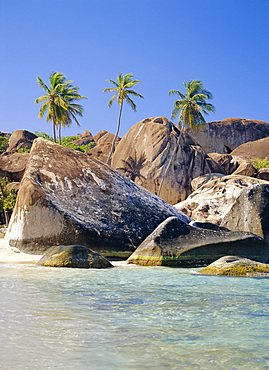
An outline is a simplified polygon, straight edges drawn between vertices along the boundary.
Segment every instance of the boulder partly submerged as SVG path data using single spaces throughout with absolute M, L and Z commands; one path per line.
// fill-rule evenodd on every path
M 113 266 L 106 258 L 84 246 L 72 245 L 66 246 L 60 245 L 62 246 L 54 246 L 50 248 L 38 262 L 38 266 L 39 265 L 50 267 L 60 267 L 83 268 L 108 268 Z
M 191 219 L 147 190 L 140 187 L 115 170 L 86 154 L 64 147 L 39 137 L 34 141 L 25 173 L 21 183 L 15 208 L 11 219 L 6 237 L 11 245 L 27 253 L 42 254 L 53 245 L 83 245 L 107 256 L 117 258 L 127 258 L 144 239 L 163 221 L 168 217 L 174 215 L 180 218 L 184 222 L 190 222 Z
M 269 258 L 269 245 L 265 240 L 258 236 L 247 232 L 232 232 L 225 228 L 205 222 L 205 223 L 200 222 L 191 224 L 187 224 L 175 217 L 170 217 L 157 227 L 155 231 L 145 239 L 142 243 L 129 258 L 126 262 L 147 266 L 191 267 L 204 266 L 225 255 L 238 255 L 260 261 L 267 262 Z
M 250 259 L 234 256 L 226 256 L 219 259 L 203 269 L 199 273 L 206 275 L 232 276 L 239 277 L 250 277 L 265 276 L 269 277 L 269 264 L 265 264 L 250 260 Z

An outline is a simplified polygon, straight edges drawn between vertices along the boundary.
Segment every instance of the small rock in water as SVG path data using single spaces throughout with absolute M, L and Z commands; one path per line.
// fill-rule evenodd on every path
M 54 246 L 49 249 L 38 262 L 39 265 L 53 267 L 61 267 L 84 268 L 103 268 L 114 267 L 108 260 L 97 253 L 84 246 L 76 245 L 69 245 L 65 246 L 61 245 L 59 246 Z
M 201 274 L 208 275 L 213 275 L 243 277 L 265 276 L 269 276 L 269 264 L 265 264 L 248 259 L 235 256 L 227 256 L 220 258 L 211 264 L 200 271 Z

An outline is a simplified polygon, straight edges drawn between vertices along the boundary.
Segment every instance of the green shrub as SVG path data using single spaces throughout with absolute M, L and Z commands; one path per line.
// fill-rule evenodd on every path
M 65 147 L 68 147 L 81 152 L 86 152 L 90 150 L 91 148 L 95 146 L 95 143 L 93 142 L 86 145 L 79 145 L 81 146 L 71 143 L 74 141 L 80 139 L 79 136 L 77 136 L 73 136 L 62 137 L 61 140 L 61 145 Z M 48 140 L 53 141 L 53 137 L 43 132 L 36 131 L 35 133 L 38 137 L 42 137 Z M 60 141 L 56 140 L 57 143 L 60 143 L 58 142 Z
M 41 137 L 48 140 L 53 141 L 53 137 L 52 136 L 45 133 L 46 132 L 35 131 L 34 134 L 39 137 Z
M 1 187 L 3 191 L 3 195 L 1 190 L 0 193 L 0 212 L 3 212 L 3 210 L 8 209 L 14 209 L 16 201 L 17 195 L 17 191 L 13 190 L 7 190 L 7 184 L 11 182 L 5 177 L 1 177 L 0 180 Z
M 5 152 L 8 147 L 8 139 L 5 137 L 0 136 L 0 153 L 1 153 Z
M 266 157 L 265 159 L 252 159 L 251 161 L 253 166 L 257 171 L 262 168 L 268 168 L 269 166 L 269 162 Z
M 20 148 L 15 152 L 20 153 L 29 153 L 31 149 L 27 148 L 22 148 L 24 147 Z

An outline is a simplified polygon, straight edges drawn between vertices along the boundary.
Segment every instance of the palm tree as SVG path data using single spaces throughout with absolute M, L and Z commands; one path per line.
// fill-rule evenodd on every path
M 76 115 L 82 116 L 83 114 L 83 107 L 79 104 L 76 103 L 77 100 L 84 99 L 88 99 L 84 96 L 82 96 L 78 93 L 79 89 L 80 88 L 72 86 L 71 82 L 74 82 L 72 81 L 68 81 L 63 84 L 63 89 L 61 93 L 61 95 L 67 103 L 67 105 L 66 109 L 61 107 L 58 109 L 62 110 L 62 119 L 59 121 L 58 126 L 58 132 L 59 144 L 61 144 L 61 127 L 65 128 L 70 126 L 73 119 L 77 124 L 79 127 L 80 125 L 76 117 Z
M 144 97 L 133 90 L 131 88 L 142 81 L 137 80 L 133 80 L 133 73 L 126 74 L 120 73 L 117 77 L 117 81 L 111 80 L 110 79 L 106 80 L 114 85 L 115 87 L 108 88 L 104 88 L 103 93 L 108 92 L 116 92 L 108 102 L 108 106 L 110 109 L 112 105 L 117 96 L 118 103 L 120 106 L 120 110 L 119 112 L 117 128 L 115 136 L 113 140 L 111 150 L 106 163 L 109 164 L 111 156 L 114 150 L 115 142 L 118 136 L 123 105 L 124 100 L 128 103 L 135 112 L 136 110 L 136 106 L 132 99 L 128 95 L 133 95 L 142 98 Z
M 47 114 L 46 122 L 52 121 L 53 127 L 53 134 L 54 142 L 56 142 L 56 125 L 58 125 L 59 131 L 59 142 L 61 141 L 61 137 L 60 133 L 61 125 L 64 127 L 70 125 L 73 118 L 78 123 L 76 116 L 78 113 L 81 117 L 83 110 L 79 104 L 75 104 L 74 101 L 87 97 L 82 96 L 78 94 L 78 87 L 73 87 L 71 83 L 74 81 L 67 81 L 63 74 L 58 72 L 53 72 L 49 78 L 50 86 L 48 87 L 39 76 L 37 79 L 39 86 L 43 88 L 46 92 L 46 94 L 36 99 L 34 103 L 39 103 L 43 102 L 39 114 L 39 118 L 43 117 L 46 112 Z
M 180 99 L 174 102 L 174 108 L 172 112 L 171 118 L 172 120 L 179 116 L 178 125 L 181 129 L 180 135 L 178 139 L 173 153 L 170 159 L 166 168 L 160 184 L 158 192 L 158 197 L 160 193 L 164 179 L 177 150 L 180 142 L 181 137 L 184 131 L 189 128 L 192 131 L 196 132 L 200 129 L 205 128 L 207 124 L 202 114 L 208 115 L 208 112 L 214 112 L 215 110 L 214 106 L 206 101 L 209 99 L 212 99 L 212 94 L 204 88 L 203 83 L 198 80 L 192 80 L 187 83 L 183 82 L 186 90 L 186 95 L 176 90 L 170 90 L 168 95 L 176 95 L 180 97 Z
M 135 181 L 136 178 L 141 179 L 145 179 L 145 178 L 140 172 L 142 168 L 143 168 L 146 161 L 145 153 L 142 153 L 142 154 L 138 160 L 136 153 L 136 151 L 134 157 L 130 156 L 129 156 L 127 160 L 122 160 L 124 166 L 116 169 L 124 173 L 130 180 Z

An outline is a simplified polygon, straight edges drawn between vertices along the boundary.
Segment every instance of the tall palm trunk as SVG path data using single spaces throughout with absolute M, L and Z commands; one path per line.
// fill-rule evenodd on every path
M 54 143 L 56 143 L 56 126 L 55 119 L 53 116 L 53 135 Z
M 164 173 L 162 177 L 160 185 L 158 191 L 157 196 L 160 197 L 160 194 L 164 180 L 169 169 L 173 158 L 174 158 L 179 146 L 182 135 L 184 130 L 183 127 L 182 127 L 179 138 L 176 141 L 176 145 L 172 154 L 167 165 Z
M 58 135 L 59 145 L 61 145 L 61 121 L 58 125 Z
M 118 136 L 120 125 L 120 121 L 122 112 L 123 104 L 124 99 L 123 99 L 121 104 L 120 106 L 120 110 L 118 120 L 117 130 L 114 138 L 112 144 L 110 153 L 106 162 L 106 164 L 109 164 L 110 162 L 111 157 L 114 150 L 115 143 Z

